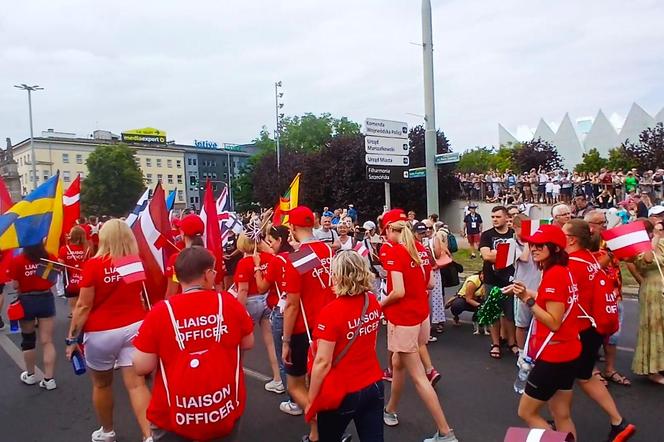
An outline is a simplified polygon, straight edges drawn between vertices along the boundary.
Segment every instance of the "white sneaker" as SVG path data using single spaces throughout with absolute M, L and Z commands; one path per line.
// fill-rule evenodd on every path
M 293 416 L 298 416 L 303 414 L 303 410 L 294 402 L 289 400 L 290 401 L 287 401 L 281 402 L 279 407 L 280 411 Z
M 148 437 L 144 439 L 143 438 L 143 442 L 154 442 L 154 438 L 151 436 Z
M 91 442 L 116 442 L 116 434 L 113 430 L 109 432 L 104 431 L 103 427 L 101 427 L 92 433 L 91 438 Z
M 396 413 L 387 412 L 385 408 L 383 411 L 383 420 L 384 424 L 391 427 L 395 426 L 399 424 L 398 417 Z
M 425 439 L 424 442 L 458 442 L 458 440 L 455 436 L 453 431 L 451 430 L 446 434 L 448 435 L 440 435 L 440 433 L 436 432 L 432 438 Z
M 53 377 L 52 379 L 48 380 L 49 381 L 43 380 L 42 379 L 39 383 L 39 387 L 48 390 L 53 390 L 57 387 L 56 382 Z
M 272 380 L 264 385 L 265 390 L 278 394 L 282 394 L 285 392 L 285 388 L 282 381 L 278 381 Z
M 28 385 L 33 385 L 37 383 L 37 380 L 35 374 L 30 374 L 29 375 L 27 371 L 23 371 L 20 376 L 20 380 L 24 383 Z

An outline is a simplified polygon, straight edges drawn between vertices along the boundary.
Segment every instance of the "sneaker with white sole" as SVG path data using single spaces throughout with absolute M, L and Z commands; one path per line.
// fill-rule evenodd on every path
M 105 432 L 102 426 L 100 428 L 92 433 L 91 438 L 91 442 L 116 442 L 116 435 L 115 431 L 111 430 L 110 432 Z
M 396 426 L 399 424 L 398 417 L 396 413 L 393 413 L 389 412 L 385 409 L 384 408 L 383 415 L 383 420 L 385 424 L 386 425 L 391 427 Z
M 446 435 L 442 435 L 438 432 L 436 432 L 432 438 L 428 438 L 423 441 L 426 442 L 458 442 L 458 440 L 454 434 L 454 433 L 450 428 L 450 430 Z
M 278 394 L 282 394 L 285 392 L 285 388 L 282 381 L 278 381 L 272 380 L 264 385 L 265 390 Z
M 49 391 L 57 388 L 57 385 L 55 379 L 51 378 L 53 379 L 47 380 L 49 381 L 42 379 L 39 383 L 39 387 Z
M 20 379 L 24 384 L 29 385 L 33 385 L 37 383 L 37 379 L 34 373 L 30 374 L 26 371 L 25 371 L 21 373 L 20 378 Z
M 293 416 L 298 416 L 303 414 L 303 410 L 294 402 L 290 400 L 288 401 L 281 402 L 279 407 L 280 411 Z

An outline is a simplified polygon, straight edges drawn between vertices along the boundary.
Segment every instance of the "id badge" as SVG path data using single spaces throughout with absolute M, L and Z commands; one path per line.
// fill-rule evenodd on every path
M 474 229 L 477 227 L 476 222 L 471 222 L 471 228 Z

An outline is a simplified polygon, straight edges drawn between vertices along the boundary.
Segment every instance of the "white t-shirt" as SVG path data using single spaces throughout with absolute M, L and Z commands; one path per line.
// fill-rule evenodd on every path
M 553 182 L 547 182 L 546 185 L 545 190 L 547 193 L 551 193 L 553 192 L 554 184 Z
M 561 189 L 561 185 L 558 183 L 554 183 L 553 186 L 552 193 L 555 194 L 559 194 Z
M 330 229 L 326 232 L 322 227 L 314 230 L 314 237 L 319 240 L 323 242 L 331 244 L 335 242 L 338 238 L 338 234 L 334 229 Z
M 352 237 L 348 236 L 347 236 L 345 244 L 339 237 L 340 243 L 341 245 L 340 250 L 352 250 L 353 248 L 353 241 Z

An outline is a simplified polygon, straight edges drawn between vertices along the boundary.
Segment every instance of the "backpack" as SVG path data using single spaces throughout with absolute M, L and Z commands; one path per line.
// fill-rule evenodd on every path
M 168 375 L 161 359 L 160 368 L 168 402 L 170 424 L 168 430 L 189 439 L 203 441 L 226 436 L 232 432 L 235 423 L 241 416 L 245 403 L 244 394 L 240 395 L 240 349 L 237 345 L 236 355 L 229 356 L 228 348 L 220 344 L 223 319 L 223 308 L 222 295 L 217 293 L 219 307 L 215 332 L 215 343 L 205 350 L 191 353 L 186 350 L 184 341 L 178 331 L 177 322 L 170 301 L 165 301 L 169 314 L 177 343 L 180 350 L 172 363 L 168 366 Z
M 619 327 L 619 322 L 618 299 L 613 290 L 614 286 L 608 276 L 594 257 L 595 262 L 592 263 L 577 257 L 570 257 L 569 259 L 589 265 L 597 268 L 597 271 L 588 277 L 593 283 L 593 288 L 589 312 L 586 312 L 579 303 L 579 306 L 585 316 L 582 317 L 589 319 L 592 325 L 600 335 L 609 336 L 618 331 Z
M 448 250 L 452 253 L 454 253 L 458 251 L 458 245 L 455 237 L 451 231 L 447 232 L 447 236 Z

